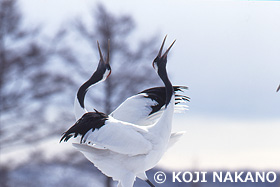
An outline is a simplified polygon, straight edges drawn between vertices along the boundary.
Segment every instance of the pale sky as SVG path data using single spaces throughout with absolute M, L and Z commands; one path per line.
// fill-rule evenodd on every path
M 121 0 L 117 1 L 108 0 L 102 1 L 109 11 L 119 14 L 127 14 L 132 15 L 137 25 L 136 31 L 132 38 L 143 38 L 155 35 L 168 35 L 166 43 L 170 43 L 175 39 L 177 40 L 171 51 L 168 62 L 168 68 L 172 83 L 176 85 L 186 85 L 190 87 L 187 93 L 191 98 L 189 105 L 189 110 L 186 114 L 174 115 L 174 129 L 187 131 L 183 139 L 174 146 L 165 156 L 158 166 L 171 169 L 186 168 L 197 168 L 204 169 L 219 168 L 238 169 L 247 168 L 280 170 L 280 145 L 279 141 L 280 123 L 280 92 L 275 93 L 280 81 L 280 2 L 256 1 L 216 1 L 156 0 L 129 1 Z M 41 23 L 46 26 L 45 33 L 52 33 L 63 22 L 82 15 L 86 20 L 90 14 L 90 10 L 94 9 L 97 1 L 55 0 L 20 0 L 24 12 L 27 17 L 26 24 L 34 24 Z

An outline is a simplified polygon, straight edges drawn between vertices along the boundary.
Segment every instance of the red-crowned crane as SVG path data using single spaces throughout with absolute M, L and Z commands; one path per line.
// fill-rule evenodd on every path
M 97 70 L 87 82 L 82 85 L 77 94 L 76 105 L 76 117 L 83 115 L 69 130 L 65 132 L 61 140 L 68 141 L 69 138 L 81 135 L 80 144 L 72 144 L 79 150 L 105 174 L 119 181 L 119 185 L 124 187 L 133 185 L 136 176 L 146 181 L 153 186 L 146 176 L 145 171 L 154 167 L 168 147 L 168 143 L 172 142 L 171 130 L 172 118 L 174 110 L 175 100 L 174 90 L 168 78 L 166 70 L 167 55 L 175 41 L 172 44 L 163 55 L 161 55 L 165 40 L 165 38 L 158 54 L 152 64 L 165 86 L 146 90 L 137 95 L 139 100 L 141 95 L 147 101 L 153 101 L 153 104 L 147 102 L 141 106 L 150 107 L 152 111 L 134 121 L 148 126 L 141 126 L 138 124 L 134 124 L 124 119 L 120 120 L 113 115 L 119 115 L 118 111 L 124 110 L 122 105 L 109 116 L 103 113 L 97 111 L 93 112 L 88 112 L 84 110 L 84 96 L 89 87 L 105 79 L 110 75 L 111 71 L 109 64 L 109 49 L 106 61 L 103 59 L 99 45 L 100 61 Z M 154 93 L 162 91 L 163 88 L 165 91 L 165 98 L 164 102 L 158 102 L 158 97 Z M 144 117 L 148 117 L 152 114 L 156 116 L 153 120 L 148 118 L 143 121 L 145 122 L 140 122 Z M 184 96 L 178 96 L 177 100 L 189 100 Z M 173 135 L 173 139 L 176 139 L 182 134 L 178 133 Z M 157 118 L 157 121 L 150 125 L 145 120 L 150 122 Z M 178 91 L 184 87 L 174 87 Z M 162 115 L 156 115 L 157 113 Z

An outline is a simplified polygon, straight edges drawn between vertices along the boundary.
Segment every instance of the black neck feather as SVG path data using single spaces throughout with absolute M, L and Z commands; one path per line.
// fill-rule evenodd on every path
M 166 90 L 166 108 L 170 102 L 172 96 L 174 91 L 173 87 L 169 79 L 166 71 L 166 67 L 162 67 L 161 69 L 159 66 L 158 73 L 158 74 L 162 80 L 165 86 Z
M 84 107 L 84 102 L 85 96 L 90 86 L 91 86 L 97 83 L 102 80 L 103 76 L 104 73 L 100 72 L 101 71 L 98 71 L 94 72 L 94 73 L 89 80 L 84 83 L 79 89 L 77 93 L 77 98 L 81 107 L 84 108 L 85 106 Z

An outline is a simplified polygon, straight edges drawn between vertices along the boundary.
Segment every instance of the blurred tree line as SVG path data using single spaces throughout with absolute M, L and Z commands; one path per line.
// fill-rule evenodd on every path
M 0 97 L 1 101 L 0 108 L 0 144 L 1 154 L 28 146 L 34 146 L 49 139 L 56 138 L 59 142 L 59 136 L 75 122 L 72 106 L 76 92 L 81 84 L 89 78 L 96 67 L 99 59 L 97 50 L 96 41 L 99 40 L 103 52 L 107 54 L 107 40 L 110 39 L 111 46 L 110 51 L 110 62 L 112 69 L 112 75 L 103 83 L 91 89 L 85 102 L 89 110 L 96 108 L 108 114 L 126 98 L 158 82 L 158 78 L 151 67 L 151 63 L 156 53 L 156 39 L 148 37 L 139 42 L 131 41 L 130 37 L 135 29 L 135 23 L 129 15 L 115 15 L 109 12 L 105 7 L 100 4 L 93 9 L 90 21 L 86 22 L 81 18 L 77 18 L 69 22 L 68 26 L 62 28 L 54 33 L 52 37 L 41 34 L 44 27 L 24 26 L 24 17 L 21 13 L 17 0 L 0 0 Z M 63 152 L 58 154 L 66 156 L 62 159 L 53 158 L 53 162 L 58 162 L 64 165 L 76 167 L 81 166 L 81 162 L 91 164 L 73 149 L 73 152 L 65 154 Z M 9 173 L 13 170 L 8 166 L 12 163 L 5 163 L 1 161 L 0 172 L 1 186 L 10 186 Z M 36 161 L 44 162 L 44 150 L 38 150 L 25 164 Z M 28 178 L 29 186 L 43 186 L 39 184 L 31 184 Z M 110 186 L 110 180 L 106 180 L 106 186 Z M 78 157 L 82 158 L 77 162 L 73 162 Z

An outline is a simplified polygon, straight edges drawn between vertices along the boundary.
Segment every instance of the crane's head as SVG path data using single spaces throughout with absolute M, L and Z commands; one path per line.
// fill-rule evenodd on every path
M 97 71 L 102 73 L 102 80 L 104 80 L 110 76 L 111 72 L 111 68 L 109 63 L 110 57 L 109 53 L 110 51 L 110 40 L 108 40 L 108 47 L 106 60 L 104 60 L 100 47 L 98 40 L 97 43 L 100 57 L 100 59 L 97 69 Z
M 158 54 L 156 58 L 154 59 L 153 64 L 154 69 L 158 72 L 158 69 L 161 68 L 165 68 L 166 66 L 167 61 L 167 57 L 168 53 L 175 42 L 177 40 L 174 40 L 170 46 L 162 56 L 162 53 L 163 47 L 167 36 L 167 34 L 164 39 Z

